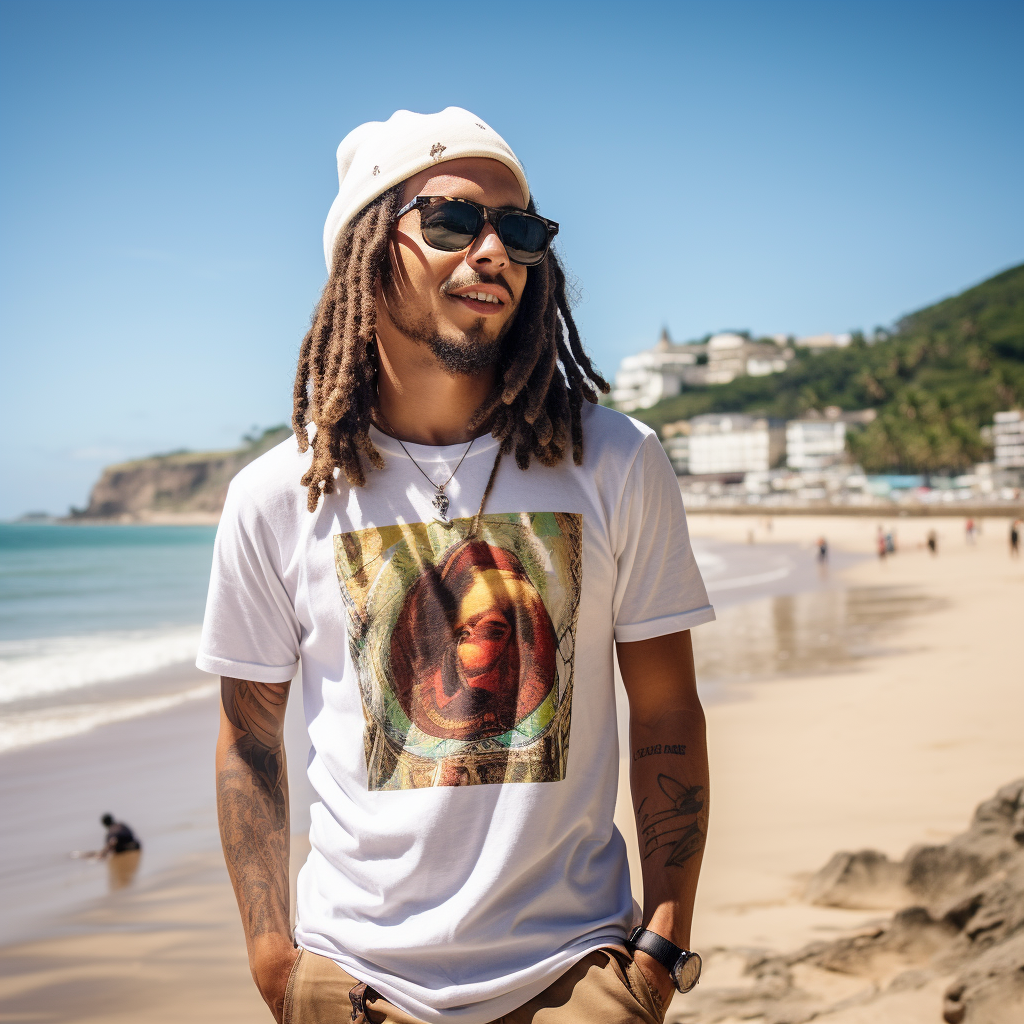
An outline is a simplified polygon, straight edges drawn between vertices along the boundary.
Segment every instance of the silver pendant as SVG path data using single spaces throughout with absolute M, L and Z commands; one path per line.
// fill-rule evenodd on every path
M 449 497 L 439 487 L 432 500 L 432 504 L 436 510 L 434 520 L 445 525 L 450 525 L 448 514 L 450 503 Z

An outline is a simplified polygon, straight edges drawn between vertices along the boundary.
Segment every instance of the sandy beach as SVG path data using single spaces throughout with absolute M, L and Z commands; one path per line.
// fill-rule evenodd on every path
M 944 841 L 964 829 L 976 804 L 1024 772 L 1020 613 L 1024 603 L 1024 562 L 1008 559 L 1005 520 L 987 519 L 975 545 L 965 542 L 962 518 L 879 520 L 896 528 L 899 552 L 881 563 L 874 555 L 874 518 L 778 517 L 771 523 L 756 517 L 692 515 L 691 532 L 704 543 L 751 543 L 745 602 L 736 601 L 735 578 L 720 578 L 719 621 L 695 631 L 695 648 L 706 694 L 712 769 L 712 822 L 694 926 L 694 945 L 708 954 L 701 995 L 744 984 L 740 969 L 745 949 L 784 950 L 854 932 L 887 913 L 885 907 L 857 910 L 811 906 L 800 898 L 807 879 L 837 851 L 874 848 L 898 859 L 913 843 Z M 189 851 L 147 862 L 132 888 L 103 896 L 101 874 L 92 876 L 92 902 L 31 938 L 0 948 L 0 1021 L 270 1021 L 249 980 L 241 929 L 211 827 L 212 699 L 6 756 L 8 768 L 49 761 L 65 772 L 103 737 L 136 751 L 140 732 L 152 744 L 176 730 L 190 739 L 182 748 L 188 767 L 166 799 L 202 833 Z M 944 978 L 893 992 L 879 1002 L 817 1017 L 831 1023 L 939 1021 Z M 836 1001 L 864 990 L 865 980 L 820 972 L 807 985 L 831 985 Z M 827 537 L 834 556 L 826 573 L 818 570 L 811 550 L 819 534 Z M 702 1020 L 696 1002 L 678 998 L 668 1020 Z M 785 563 L 816 577 L 786 588 Z M 939 554 L 932 557 L 923 544 L 929 529 L 939 532 Z M 627 837 L 634 831 L 622 800 L 617 819 Z M 291 750 L 293 787 L 301 777 L 301 753 Z M 302 862 L 305 840 L 296 836 L 292 871 Z

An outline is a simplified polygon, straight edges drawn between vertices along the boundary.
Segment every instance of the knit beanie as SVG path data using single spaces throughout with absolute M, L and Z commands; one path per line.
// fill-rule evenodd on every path
M 425 169 L 453 159 L 476 157 L 498 160 L 514 173 L 521 187 L 524 206 L 529 202 L 530 193 L 524 169 L 507 143 L 479 117 L 462 108 L 451 106 L 438 113 L 421 114 L 403 110 L 396 111 L 386 122 L 367 122 L 354 129 L 343 139 L 337 151 L 339 191 L 329 211 L 324 230 L 324 251 L 327 268 L 331 269 L 334 244 L 338 236 L 366 205 L 389 189 Z

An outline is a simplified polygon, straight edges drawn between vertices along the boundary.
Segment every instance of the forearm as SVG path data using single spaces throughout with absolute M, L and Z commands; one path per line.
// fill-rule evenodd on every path
M 637 823 L 644 891 L 644 926 L 685 948 L 690 948 L 690 933 L 694 901 L 707 832 L 709 809 L 709 777 L 704 714 L 698 702 L 670 707 L 651 720 L 631 720 L 630 735 L 631 761 L 631 788 Z
M 283 954 L 292 947 L 288 874 L 290 837 L 287 774 L 283 737 L 284 708 L 290 684 L 257 684 L 225 678 L 222 682 L 222 711 L 216 761 L 218 819 L 224 854 L 241 915 L 251 965 L 255 971 L 256 961 L 275 948 Z

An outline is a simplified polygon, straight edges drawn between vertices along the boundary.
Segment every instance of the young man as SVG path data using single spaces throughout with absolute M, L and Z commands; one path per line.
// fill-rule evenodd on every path
M 402 112 L 354 130 L 338 148 L 340 190 L 326 222 L 324 245 L 330 276 L 301 349 L 294 394 L 295 437 L 248 466 L 232 483 L 218 536 L 199 667 L 222 676 L 222 717 L 216 764 L 221 832 L 257 985 L 279 1021 L 510 1022 L 658 1022 L 673 991 L 693 987 L 701 961 L 688 950 L 690 921 L 708 816 L 707 758 L 688 629 L 714 617 L 690 548 L 679 489 L 657 437 L 642 425 L 595 403 L 606 386 L 583 351 L 567 302 L 564 274 L 549 246 L 558 226 L 535 215 L 523 168 L 503 139 L 468 111 L 450 108 L 434 116 Z M 299 876 L 294 943 L 288 896 L 289 819 L 282 728 L 290 681 L 299 667 L 312 750 L 307 773 L 320 798 L 312 807 L 311 853 Z M 624 841 L 612 822 L 619 761 L 612 656 L 615 643 L 630 710 L 631 781 L 643 863 L 644 909 L 634 917 Z M 609 230 L 609 256 L 626 252 L 612 203 L 598 213 Z

